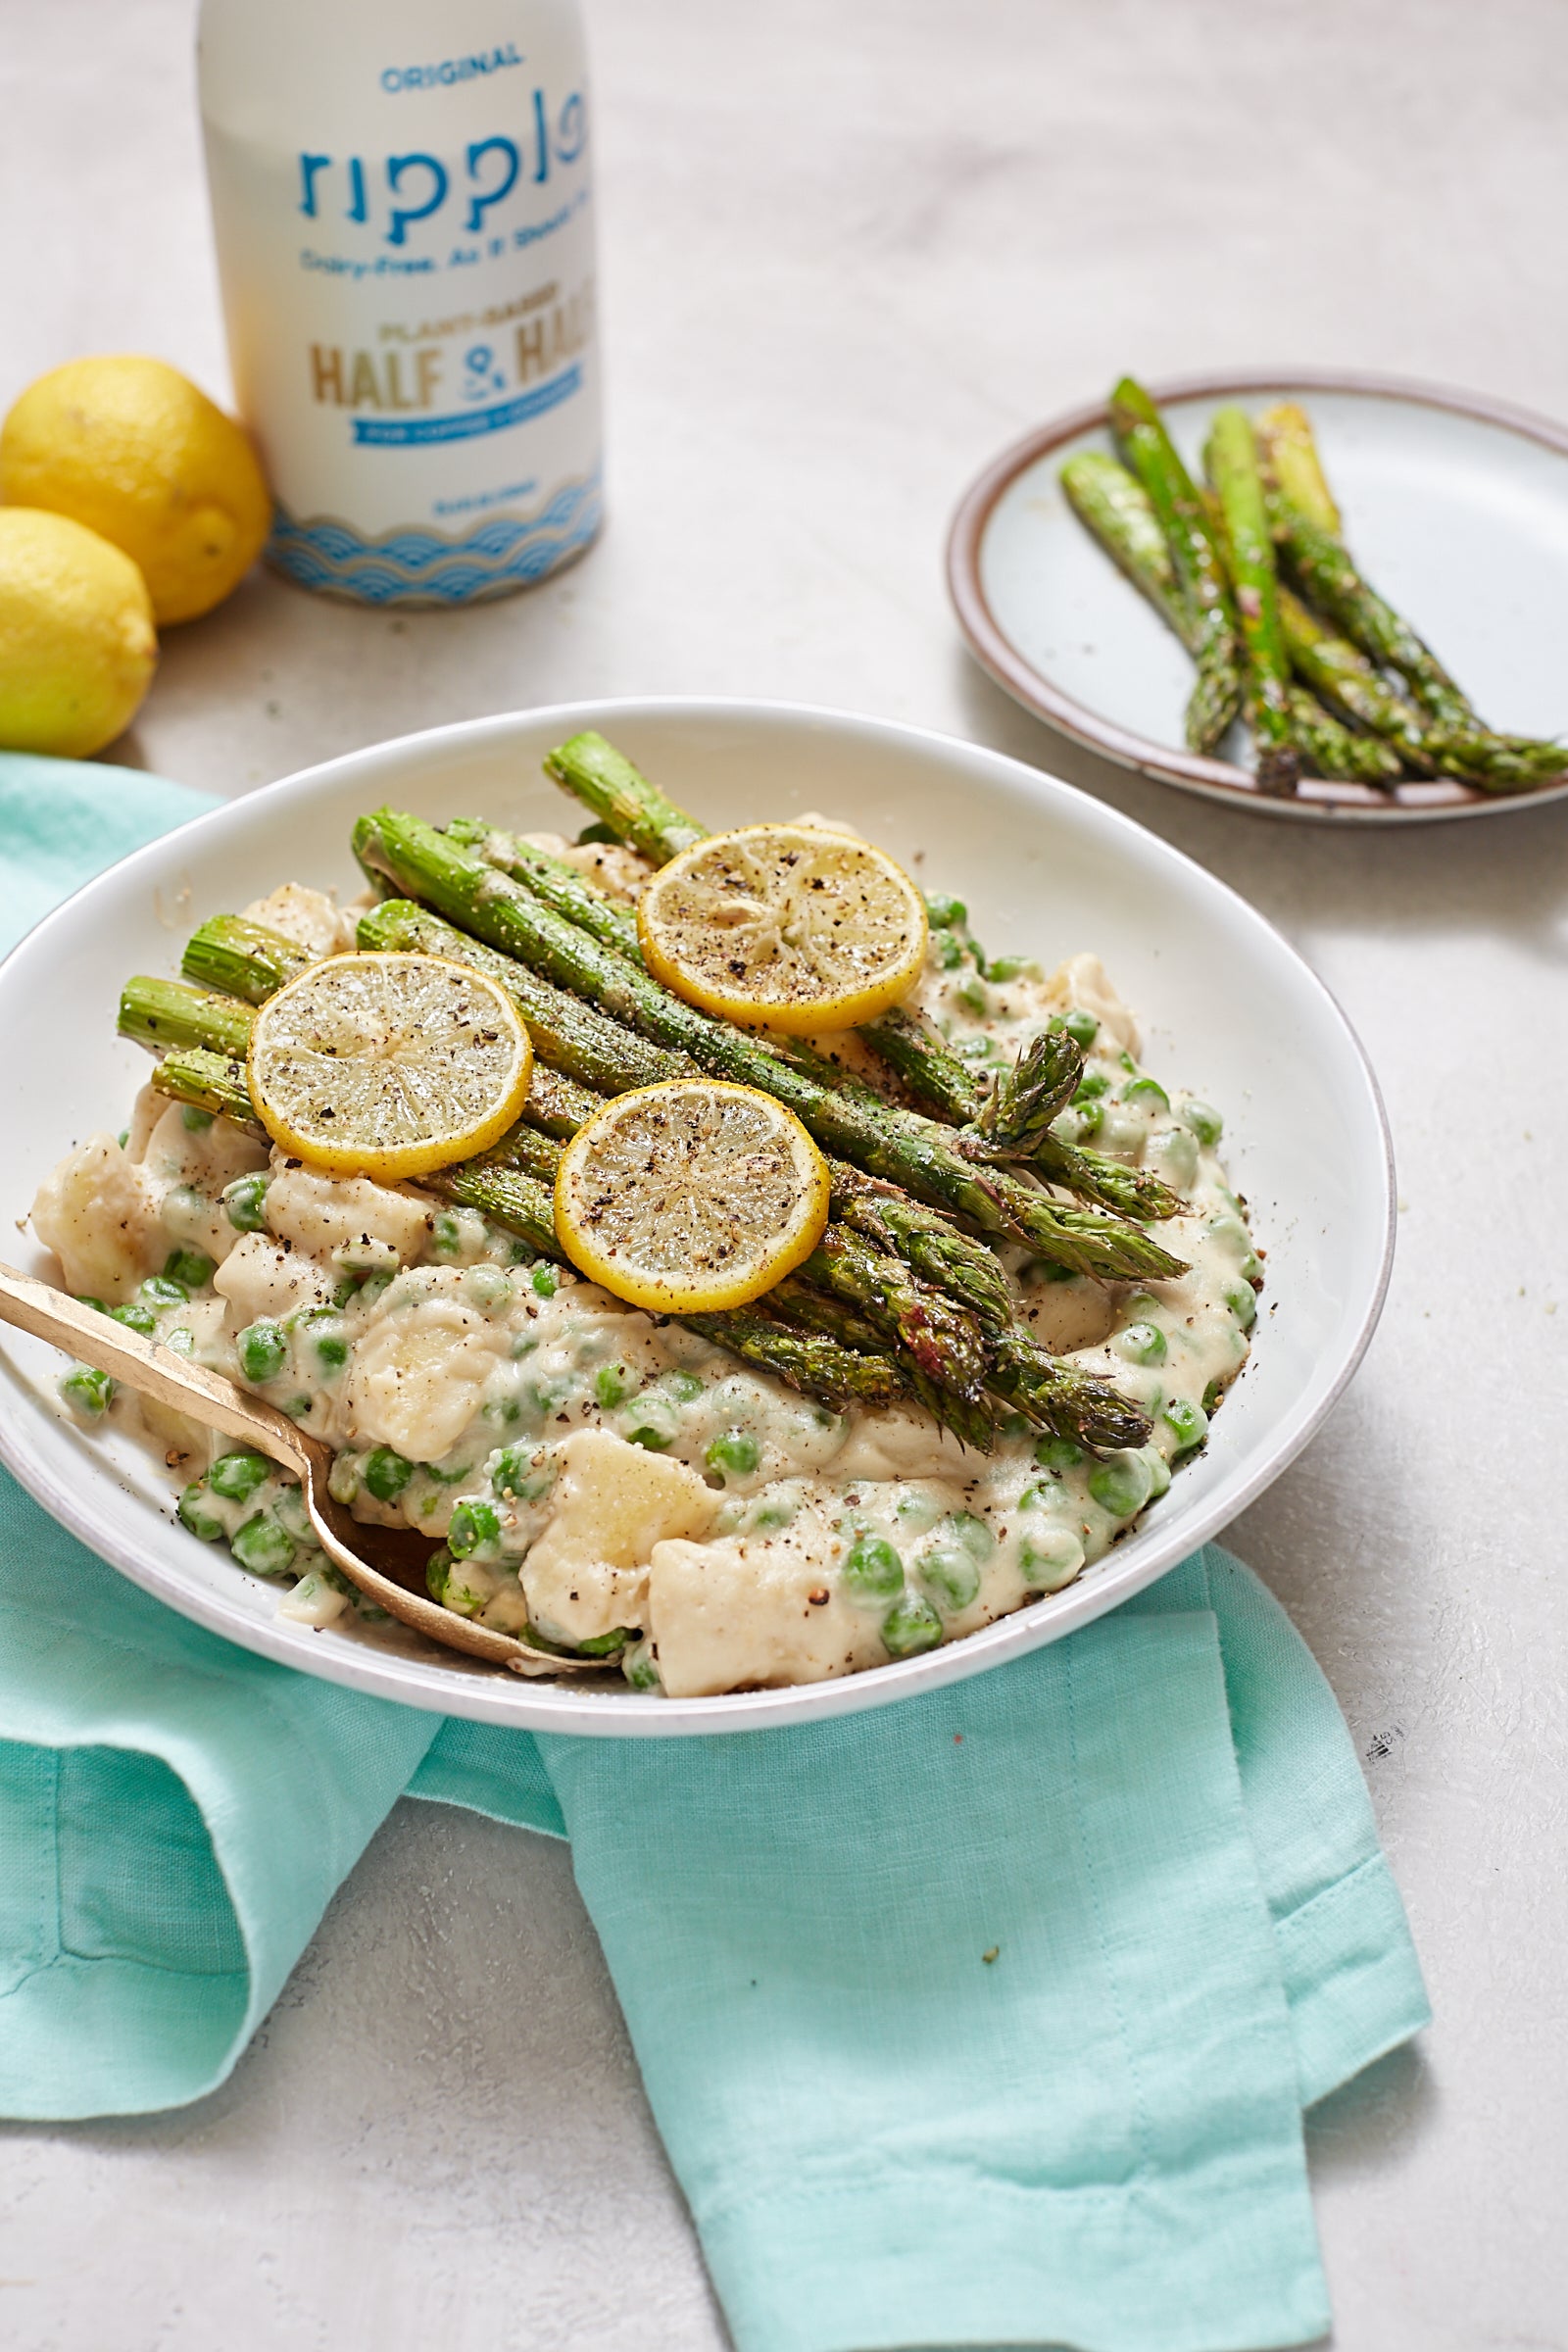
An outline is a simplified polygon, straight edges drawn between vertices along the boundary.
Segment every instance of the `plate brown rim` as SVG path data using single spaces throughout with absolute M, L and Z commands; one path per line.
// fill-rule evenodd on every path
M 1409 781 L 1392 794 L 1349 782 L 1311 778 L 1292 800 L 1263 795 L 1251 773 L 1232 763 L 1160 744 L 1105 719 L 1052 684 L 1017 652 L 992 612 L 980 579 L 980 550 L 992 513 L 1018 474 L 1056 448 L 1110 421 L 1108 400 L 1085 404 L 1012 441 L 971 483 L 955 513 L 948 538 L 946 564 L 949 592 L 968 646 L 987 672 L 1020 704 L 1063 734 L 1118 764 L 1221 803 L 1262 813 L 1310 820 L 1429 821 L 1538 807 L 1568 796 L 1568 779 L 1537 793 L 1491 795 L 1451 778 Z M 1150 389 L 1157 404 L 1301 390 L 1414 403 L 1505 429 L 1568 457 L 1568 427 L 1493 397 L 1388 373 L 1287 368 L 1165 378 Z

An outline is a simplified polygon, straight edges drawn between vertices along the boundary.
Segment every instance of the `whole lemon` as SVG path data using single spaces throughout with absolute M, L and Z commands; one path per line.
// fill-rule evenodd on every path
M 20 507 L 0 507 L 0 747 L 65 757 L 85 757 L 107 745 L 129 724 L 150 684 L 158 656 L 152 606 L 142 574 L 126 555 L 91 530 L 61 514 Z
M 256 454 L 245 431 L 176 369 L 155 359 L 122 355 L 72 361 L 41 377 L 18 398 L 0 429 L 0 501 L 69 515 L 122 549 L 142 569 L 160 626 L 195 617 L 227 597 L 260 553 L 270 526 L 270 499 Z

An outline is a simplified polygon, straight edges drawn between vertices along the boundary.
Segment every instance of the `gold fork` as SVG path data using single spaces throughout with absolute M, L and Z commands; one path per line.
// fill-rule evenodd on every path
M 332 1496 L 327 1484 L 333 1456 L 321 1442 L 304 1433 L 284 1414 L 209 1369 L 167 1348 L 50 1286 L 0 1263 L 0 1320 L 62 1348 L 101 1372 L 252 1446 L 298 1477 L 304 1506 L 321 1549 L 352 1583 L 395 1618 L 438 1643 L 526 1676 L 606 1670 L 606 1661 L 557 1656 L 510 1636 L 463 1619 L 382 1572 L 362 1555 L 366 1544 L 407 1548 L 407 1536 L 358 1523 Z

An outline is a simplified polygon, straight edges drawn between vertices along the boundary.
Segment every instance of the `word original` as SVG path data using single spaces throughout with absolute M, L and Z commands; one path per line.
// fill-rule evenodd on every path
M 489 51 L 458 59 L 449 59 L 433 65 L 386 69 L 379 74 L 380 86 L 390 93 L 438 86 L 447 86 L 525 63 L 514 44 L 508 42 Z

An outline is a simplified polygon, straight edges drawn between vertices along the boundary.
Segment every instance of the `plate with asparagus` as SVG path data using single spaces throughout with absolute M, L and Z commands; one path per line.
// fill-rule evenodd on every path
M 139 1584 L 235 1642 L 355 1688 L 470 1718 L 618 1736 L 730 1730 L 860 1708 L 997 1664 L 1113 1606 L 1218 1530 L 1296 1456 L 1352 1374 L 1387 1283 L 1392 1171 L 1376 1087 L 1342 1014 L 1279 935 L 1213 878 L 1104 806 L 1004 758 L 906 727 L 785 707 L 686 702 L 565 708 L 452 726 L 347 758 L 228 805 L 124 860 L 45 921 L 0 969 L 1 1184 L 32 1273 L 255 1393 L 331 1452 L 333 1501 L 407 1550 L 406 1572 L 465 1639 L 441 1649 L 357 1604 L 317 1554 L 289 1484 L 261 1457 L 220 1449 L 14 1334 L 0 1339 L 0 1456 L 64 1522 Z
M 1295 818 L 1385 822 L 1494 814 L 1568 794 L 1559 647 L 1568 624 L 1568 432 L 1544 420 L 1467 395 L 1384 378 L 1288 373 L 1174 383 L 1152 393 L 1124 376 L 1105 402 L 1057 419 L 1007 450 L 967 493 L 951 532 L 948 577 L 962 627 L 981 663 L 1027 708 L 1117 763 L 1230 804 Z

